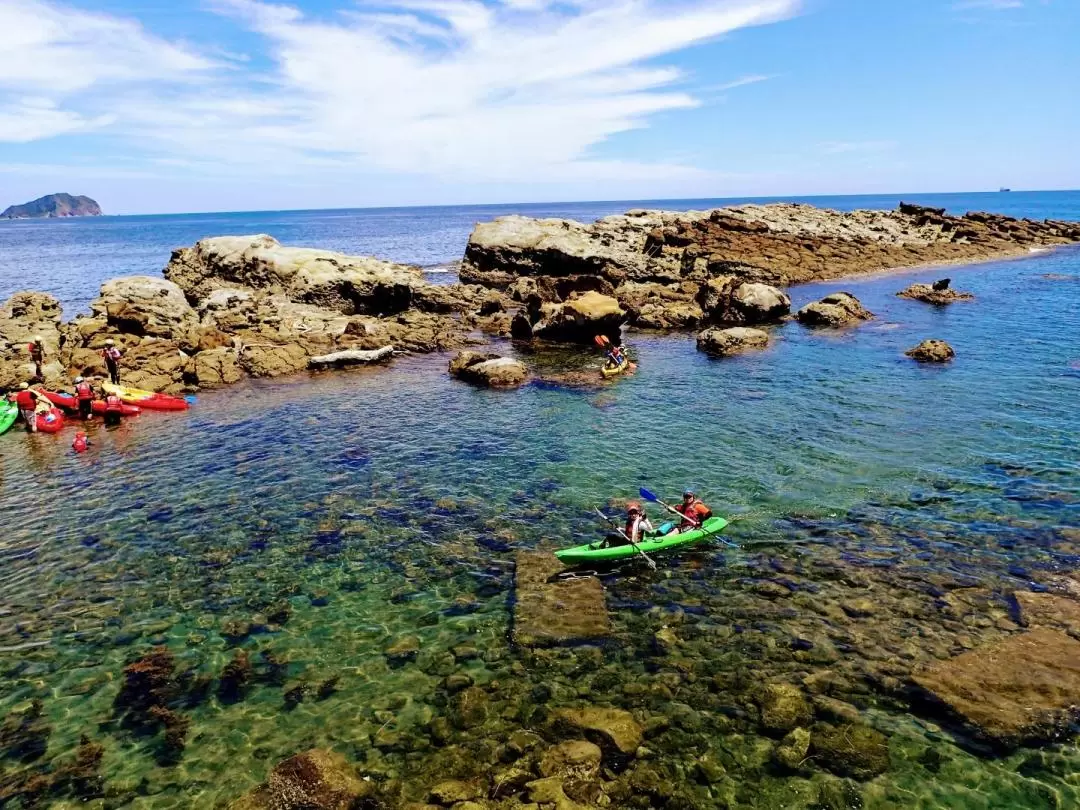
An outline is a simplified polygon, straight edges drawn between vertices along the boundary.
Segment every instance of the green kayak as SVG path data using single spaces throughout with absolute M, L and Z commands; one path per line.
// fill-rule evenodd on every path
M 671 535 L 647 537 L 636 546 L 647 554 L 690 545 L 717 534 L 729 524 L 723 517 L 713 517 L 706 520 L 701 529 Z M 563 562 L 570 564 L 617 560 L 632 557 L 638 553 L 633 546 L 628 544 L 609 547 L 604 547 L 600 541 L 555 552 L 555 556 Z
M 4 400 L 0 400 L 0 435 L 6 432 L 14 423 L 18 415 L 18 409 L 15 404 Z

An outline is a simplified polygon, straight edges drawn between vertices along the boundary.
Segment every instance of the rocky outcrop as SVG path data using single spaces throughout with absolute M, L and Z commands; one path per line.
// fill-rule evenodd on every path
M 517 387 L 521 385 L 527 380 L 528 374 L 524 365 L 519 361 L 493 354 L 487 354 L 470 351 L 461 351 L 450 361 L 449 370 L 451 375 L 470 383 L 484 387 L 502 388 Z
M 562 303 L 534 305 L 519 313 L 511 327 L 512 335 L 519 339 L 537 338 L 554 341 L 591 344 L 597 335 L 605 335 L 618 343 L 620 330 L 626 319 L 626 313 L 616 299 L 591 290 L 578 295 Z
M 846 292 L 838 292 L 826 296 L 820 300 L 807 305 L 798 311 L 797 318 L 803 325 L 830 327 L 836 328 L 854 325 L 873 318 L 873 314 L 864 308 L 856 297 Z
M 146 336 L 187 341 L 200 324 L 199 319 L 179 286 L 165 279 L 146 276 L 129 276 L 106 281 L 100 288 L 100 297 L 91 303 L 92 318 L 104 320 L 106 326 L 119 333 L 140 337 Z
M 943 279 L 933 284 L 917 283 L 897 293 L 896 296 L 941 306 L 958 301 L 974 300 L 974 295 L 970 293 L 956 290 L 949 287 L 949 279 Z
M 769 341 L 769 334 L 762 330 L 744 327 L 734 327 L 725 329 L 716 328 L 707 330 L 697 336 L 697 347 L 700 351 L 719 356 L 726 356 L 752 350 L 767 348 Z
M 936 339 L 927 339 L 905 352 L 905 355 L 921 363 L 941 363 L 951 361 L 955 356 L 955 351 L 949 344 L 944 341 Z
M 947 718 L 959 718 L 978 739 L 1000 748 L 1054 740 L 1080 718 L 1080 642 L 1057 630 L 1039 627 L 981 647 L 915 673 L 914 683 L 933 699 L 930 706 L 943 706 L 948 709 Z
M 42 337 L 45 353 L 45 365 L 42 370 L 47 381 L 57 378 L 64 372 L 59 360 L 59 349 L 61 341 L 61 305 L 55 297 L 44 293 L 30 292 L 21 292 L 14 295 L 0 306 L 0 389 L 9 390 L 32 378 L 36 370 L 26 347 L 34 337 Z
M 65 193 L 59 193 L 45 196 L 24 204 L 10 206 L 0 213 L 0 218 L 12 219 L 33 218 L 47 218 L 85 216 L 102 216 L 102 210 L 97 202 L 86 196 L 75 196 Z
M 617 291 L 627 282 L 669 285 L 687 281 L 699 284 L 719 275 L 730 275 L 743 281 L 783 286 L 924 263 L 977 260 L 1015 253 L 1034 247 L 1080 241 L 1080 223 L 1024 220 L 977 212 L 954 218 L 939 210 L 904 204 L 898 210 L 841 212 L 794 204 L 737 206 L 701 212 L 632 211 L 587 225 L 567 220 L 504 217 L 476 226 L 470 239 L 461 270 L 461 281 L 502 289 L 514 288 L 523 277 L 535 280 L 537 291 L 547 300 L 555 301 L 560 281 L 580 291 L 583 277 L 596 289 L 604 282 Z
M 359 778 L 342 755 L 323 749 L 314 749 L 304 753 L 295 755 L 274 767 L 266 782 L 229 805 L 229 810 L 282 810 L 286 808 L 304 808 L 308 810 L 355 810 L 374 797 L 376 789 L 372 783 Z

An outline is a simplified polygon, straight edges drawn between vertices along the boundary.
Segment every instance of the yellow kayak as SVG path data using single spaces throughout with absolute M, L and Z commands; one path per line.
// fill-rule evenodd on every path
M 123 402 L 148 409 L 163 410 L 186 410 L 189 406 L 188 401 L 180 397 L 138 389 L 104 382 L 103 387 L 106 393 L 118 396 Z
M 633 369 L 633 365 L 629 361 L 625 361 L 618 365 L 611 365 L 610 363 L 606 363 L 601 369 L 601 373 L 603 377 L 608 378 L 613 377 Z

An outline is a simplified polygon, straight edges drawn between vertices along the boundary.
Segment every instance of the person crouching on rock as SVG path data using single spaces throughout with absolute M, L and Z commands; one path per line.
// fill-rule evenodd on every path
M 75 378 L 75 391 L 78 404 L 79 414 L 83 420 L 91 419 L 93 410 L 94 393 L 91 385 L 80 376 Z
M 28 350 L 35 367 L 35 378 L 39 380 L 43 380 L 44 349 L 43 338 L 40 336 L 34 336 L 31 342 L 28 346 Z
M 105 340 L 105 347 L 101 353 L 106 365 L 112 384 L 116 385 L 120 385 L 119 362 L 122 355 L 121 351 L 116 347 L 112 339 Z
M 119 396 L 113 393 L 107 393 L 104 399 L 105 403 L 104 422 L 106 426 L 116 426 L 121 423 L 122 411 L 122 402 Z

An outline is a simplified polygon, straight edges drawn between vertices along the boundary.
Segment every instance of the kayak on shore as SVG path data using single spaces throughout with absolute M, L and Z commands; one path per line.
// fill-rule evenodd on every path
M 141 413 L 141 407 L 122 402 L 120 412 L 122 416 L 134 416 Z M 104 415 L 106 412 L 106 403 L 102 400 L 94 400 L 92 406 L 92 412 L 97 415 Z
M 20 413 L 16 404 L 6 400 L 0 400 L 0 435 L 8 431 L 12 426 Z
M 37 432 L 42 433 L 58 433 L 64 426 L 64 416 L 62 411 L 58 408 L 54 406 L 48 413 L 42 414 L 38 414 L 36 418 L 36 424 Z
M 42 391 L 45 397 L 56 406 L 71 413 L 76 413 L 78 410 L 78 401 L 75 396 L 64 392 Z
M 647 554 L 691 545 L 718 534 L 728 525 L 728 521 L 720 517 L 713 517 L 704 521 L 702 528 L 680 533 L 664 535 L 648 535 L 637 544 L 637 548 L 630 544 L 610 546 L 605 546 L 605 541 L 582 545 L 554 552 L 555 556 L 564 563 L 581 563 L 620 560 L 639 554 L 639 549 Z
M 180 411 L 188 409 L 189 403 L 184 398 L 104 382 L 103 388 L 106 392 L 117 396 L 125 403 L 138 406 L 144 409 Z

